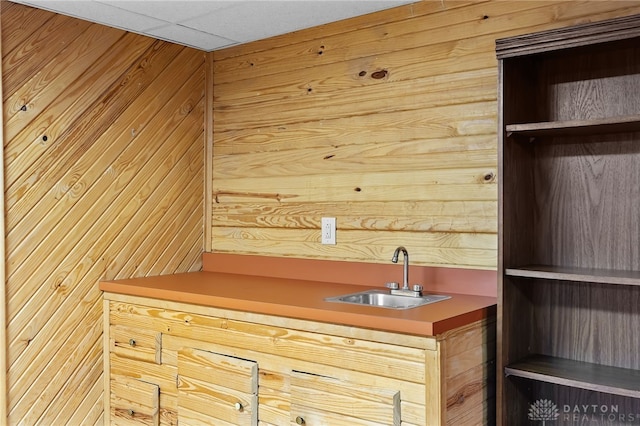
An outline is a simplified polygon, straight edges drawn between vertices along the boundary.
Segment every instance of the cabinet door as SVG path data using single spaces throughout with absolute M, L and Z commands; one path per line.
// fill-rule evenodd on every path
M 122 376 L 115 376 L 110 380 L 111 394 L 111 425 L 138 425 L 159 426 L 159 388 L 157 385 Z
M 258 368 L 256 362 L 192 348 L 183 348 L 178 351 L 178 422 L 181 426 L 190 425 L 213 424 L 223 426 L 229 425 L 246 426 L 257 426 L 257 412 Z
M 136 329 L 117 324 L 110 327 L 110 351 L 117 354 L 122 357 L 161 364 L 161 333 L 155 331 L 142 329 L 138 328 Z
M 309 426 L 345 426 L 364 425 L 368 426 L 387 425 L 400 425 L 400 392 L 388 389 L 374 388 L 359 384 L 349 383 L 333 378 L 295 371 L 291 374 L 291 423 Z

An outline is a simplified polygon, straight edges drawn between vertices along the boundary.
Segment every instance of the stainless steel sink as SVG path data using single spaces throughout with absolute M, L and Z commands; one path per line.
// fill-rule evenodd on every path
M 326 298 L 325 301 L 331 302 L 353 304 L 363 306 L 378 307 L 392 309 L 409 309 L 444 300 L 449 299 L 451 296 L 441 295 L 424 295 L 420 297 L 405 296 L 399 295 L 393 295 L 388 292 L 380 290 L 369 290 L 361 292 L 338 296 Z

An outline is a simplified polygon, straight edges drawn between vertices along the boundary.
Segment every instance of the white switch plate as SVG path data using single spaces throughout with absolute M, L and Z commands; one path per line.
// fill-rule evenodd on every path
M 323 217 L 321 220 L 321 240 L 322 244 L 335 245 L 336 243 L 336 218 L 332 217 Z

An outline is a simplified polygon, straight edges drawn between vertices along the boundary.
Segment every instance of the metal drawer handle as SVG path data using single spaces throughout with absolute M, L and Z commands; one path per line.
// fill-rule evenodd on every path
M 133 417 L 135 413 L 133 409 L 128 409 L 128 412 L 129 416 Z
M 243 410 L 243 406 L 240 402 L 236 402 L 234 405 L 235 410 L 237 411 L 241 411 Z
M 136 346 L 136 342 L 135 339 L 131 338 L 130 337 L 129 342 L 130 346 L 134 347 Z
M 305 423 L 305 421 L 303 417 L 299 416 L 297 416 L 296 419 L 296 424 L 300 425 L 304 425 Z

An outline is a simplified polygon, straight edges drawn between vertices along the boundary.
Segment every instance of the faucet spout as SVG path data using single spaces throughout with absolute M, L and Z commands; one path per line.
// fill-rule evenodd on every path
M 406 248 L 400 245 L 394 252 L 393 256 L 391 260 L 393 263 L 397 263 L 400 252 L 402 252 L 403 256 L 403 285 L 402 290 L 409 290 L 409 281 L 408 277 L 409 265 L 409 257 L 408 252 Z

